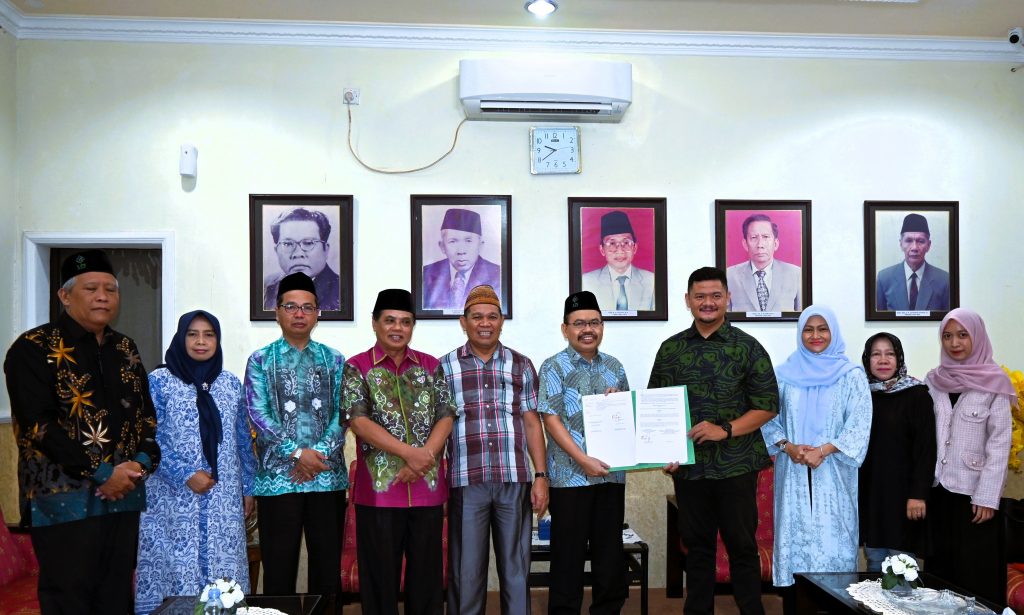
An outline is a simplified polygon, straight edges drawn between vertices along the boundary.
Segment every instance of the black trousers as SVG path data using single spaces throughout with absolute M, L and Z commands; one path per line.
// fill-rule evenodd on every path
M 257 497 L 259 534 L 262 562 L 264 573 L 263 590 L 265 595 L 286 595 L 295 593 L 301 540 L 305 536 L 308 557 L 307 576 L 308 593 L 323 595 L 321 613 L 341 613 L 340 588 L 340 557 L 346 500 L 346 491 L 314 492 Z
M 1001 511 L 997 510 L 993 518 L 981 524 L 972 523 L 973 514 L 970 496 L 950 492 L 940 485 L 932 488 L 928 499 L 927 518 L 932 534 L 933 548 L 930 556 L 925 559 L 925 570 L 1003 608 L 1006 604 L 1007 568 L 1004 534 L 1004 522 Z
M 684 615 L 712 615 L 714 608 L 715 561 L 719 530 L 729 558 L 733 594 L 742 615 L 763 615 L 764 611 L 761 599 L 760 561 L 755 536 L 757 525 L 756 491 L 758 474 L 756 471 L 724 479 L 674 480 L 675 493 L 679 507 L 679 533 L 688 550 L 686 558 L 686 595 Z
M 82 520 L 31 529 L 31 541 L 40 566 L 38 593 L 42 615 L 132 615 L 134 611 L 134 598 L 132 578 L 138 541 L 139 512 L 122 512 L 86 518 Z
M 591 552 L 592 590 L 591 614 L 619 614 L 628 594 L 622 540 L 625 500 L 625 484 L 604 483 L 599 485 L 565 488 L 551 488 L 549 503 L 551 514 L 551 574 L 548 609 L 548 615 L 580 614 L 582 606 L 585 562 L 588 544 Z
M 403 554 L 405 558 L 405 615 L 437 615 L 442 612 L 443 598 L 443 553 L 442 549 L 443 505 L 426 507 L 394 508 L 356 505 L 357 548 L 360 594 L 363 612 L 376 615 L 397 615 L 401 582 Z

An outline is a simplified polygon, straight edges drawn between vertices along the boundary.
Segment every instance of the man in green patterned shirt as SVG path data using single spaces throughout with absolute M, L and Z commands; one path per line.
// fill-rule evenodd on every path
M 763 347 L 750 335 L 734 327 L 724 318 L 730 300 L 725 271 L 705 266 L 690 274 L 685 301 L 694 318 L 693 326 L 663 341 L 656 357 L 647 388 L 687 385 L 693 427 L 688 433 L 694 444 L 695 460 L 692 465 L 669 464 L 664 470 L 672 475 L 679 509 L 679 533 L 688 549 L 686 561 L 686 598 L 684 614 L 713 614 L 717 537 L 720 530 L 729 557 L 733 594 L 742 615 L 762 615 L 760 562 L 755 537 L 757 522 L 756 491 L 758 471 L 771 463 L 759 428 L 778 413 L 778 389 L 771 361 Z

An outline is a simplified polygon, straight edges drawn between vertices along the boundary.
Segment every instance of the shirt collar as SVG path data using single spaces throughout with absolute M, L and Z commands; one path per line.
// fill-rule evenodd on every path
M 602 362 L 604 354 L 598 351 L 593 361 L 589 361 L 585 358 L 569 344 L 565 351 L 570 360 L 574 364 L 582 363 L 589 364 L 598 364 Z
M 695 323 L 694 323 L 687 329 L 682 332 L 683 337 L 688 338 L 710 339 L 715 336 L 720 336 L 726 340 L 730 340 L 733 335 L 733 329 L 730 322 L 727 318 L 719 328 L 706 338 L 703 337 L 697 329 Z
M 905 281 L 909 282 L 911 275 L 915 272 L 904 259 L 904 275 Z M 916 271 L 917 275 L 917 279 L 920 280 L 924 276 L 927 266 L 927 262 L 922 262 L 921 267 Z
M 750 267 L 752 274 L 755 275 L 759 270 L 753 262 L 748 260 L 748 263 Z M 769 264 L 763 269 L 766 273 L 770 273 L 774 264 L 774 257 Z
M 373 365 L 377 366 L 386 359 L 390 359 L 390 357 L 384 350 L 379 341 L 371 349 L 370 354 Z M 409 361 L 416 365 L 420 365 L 421 361 L 418 352 L 407 345 L 405 356 L 402 363 Z M 402 365 L 395 365 L 396 370 L 400 370 Z M 391 359 L 393 365 L 395 360 Z
M 468 340 L 459 350 L 459 357 L 462 358 L 473 357 L 479 359 L 472 351 Z M 504 347 L 500 341 L 499 341 L 492 357 L 493 358 L 504 352 Z
M 95 341 L 95 335 L 84 328 L 65 311 L 61 313 L 57 320 L 59 324 L 69 335 L 69 339 L 80 339 L 87 336 Z M 105 326 L 103 334 L 104 339 L 112 335 L 113 331 L 109 326 Z

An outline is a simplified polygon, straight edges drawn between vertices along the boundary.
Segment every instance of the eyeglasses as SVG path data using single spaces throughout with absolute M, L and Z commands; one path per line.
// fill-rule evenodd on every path
M 289 314 L 294 314 L 296 311 L 301 310 L 303 314 L 311 315 L 319 311 L 318 306 L 308 303 L 300 305 L 293 303 L 287 303 L 285 304 L 280 304 L 278 307 L 284 310 Z
M 299 241 L 285 240 L 279 241 L 274 248 L 290 254 L 295 252 L 296 248 L 301 247 L 302 252 L 310 252 L 320 244 L 325 244 L 326 241 L 308 238 Z
M 625 239 L 621 241 L 609 240 L 603 242 L 604 247 L 608 250 L 613 251 L 617 251 L 621 250 L 626 251 L 631 249 L 636 245 L 635 242 L 629 239 Z
M 710 300 L 715 303 L 721 302 L 725 297 L 724 293 L 717 292 L 712 294 L 694 293 L 691 297 L 697 304 L 702 303 L 706 300 Z
M 590 320 L 576 320 L 569 324 L 576 329 L 583 329 L 587 327 L 590 327 L 595 329 L 603 325 L 603 321 L 600 319 L 592 319 Z

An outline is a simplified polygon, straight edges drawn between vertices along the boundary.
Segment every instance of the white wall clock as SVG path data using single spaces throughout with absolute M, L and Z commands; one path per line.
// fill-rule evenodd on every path
M 560 126 L 558 127 L 531 127 L 530 134 L 531 174 L 550 174 L 581 173 L 580 130 L 578 126 Z

